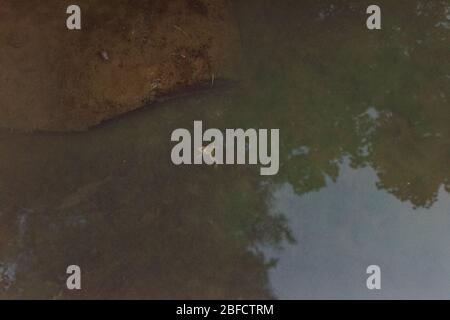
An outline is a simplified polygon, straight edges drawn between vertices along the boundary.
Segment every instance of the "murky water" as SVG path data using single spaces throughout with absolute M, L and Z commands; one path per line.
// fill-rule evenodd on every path
M 240 25 L 243 67 L 238 83 L 231 88 L 217 88 L 150 107 L 105 124 L 89 132 L 77 134 L 24 134 L 4 132 L 0 136 L 0 298 L 289 298 L 450 298 L 450 64 L 449 45 L 450 1 L 379 1 L 383 11 L 383 30 L 370 33 L 365 26 L 365 4 L 360 1 L 299 1 L 249 0 L 236 3 L 235 11 Z M 255 166 L 174 166 L 170 160 L 170 133 L 177 128 L 192 128 L 193 120 L 203 120 L 204 126 L 220 128 L 280 128 L 280 173 L 274 177 L 261 177 Z M 67 265 L 78 264 L 82 270 L 82 290 L 74 293 L 65 289 Z M 366 267 L 375 263 L 382 268 L 382 291 L 369 291 L 366 287 Z

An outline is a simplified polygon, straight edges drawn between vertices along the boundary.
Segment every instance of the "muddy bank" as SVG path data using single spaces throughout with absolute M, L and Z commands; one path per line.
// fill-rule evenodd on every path
M 212 84 L 218 79 L 230 79 L 234 77 L 237 63 L 238 41 L 236 25 L 231 13 L 231 4 L 226 0 L 148 0 L 136 2 L 127 0 L 112 1 L 98 0 L 81 0 L 77 2 L 82 11 L 82 31 L 69 31 L 66 27 L 66 9 L 71 3 L 64 1 L 50 1 L 6 0 L 0 4 L 0 88 L 0 127 L 24 130 L 63 131 L 84 130 L 116 116 L 149 104 L 168 94 L 207 82 Z

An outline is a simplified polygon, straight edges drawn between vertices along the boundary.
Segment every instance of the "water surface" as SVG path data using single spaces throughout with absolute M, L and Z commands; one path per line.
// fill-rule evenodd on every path
M 249 0 L 235 3 L 235 13 L 240 26 L 243 65 L 237 84 L 230 89 L 217 88 L 154 105 L 84 133 L 60 134 L 1 132 L 0 143 L 0 298 L 289 298 L 448 298 L 450 294 L 450 118 L 449 1 L 379 1 L 383 11 L 383 30 L 370 33 L 365 26 L 365 5 L 360 1 L 299 1 Z M 229 128 L 280 128 L 280 173 L 275 177 L 261 177 L 257 166 L 173 166 L 170 160 L 170 134 L 176 128 L 192 128 L 193 120 L 203 120 L 204 127 Z M 76 293 L 65 290 L 66 268 L 73 263 L 82 267 L 82 290 Z M 366 266 L 373 264 L 382 267 L 382 291 L 366 290 Z

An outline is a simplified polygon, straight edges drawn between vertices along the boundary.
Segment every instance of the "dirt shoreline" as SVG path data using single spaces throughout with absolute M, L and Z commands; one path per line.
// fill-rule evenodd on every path
M 68 31 L 65 25 L 67 6 L 71 4 L 65 1 L 50 1 L 6 0 L 0 4 L 0 69 L 0 127 L 23 131 L 82 131 L 95 126 L 106 120 L 150 104 L 187 88 L 194 88 L 203 83 L 213 83 L 220 79 L 231 79 L 235 78 L 239 57 L 239 44 L 237 26 L 232 15 L 231 2 L 226 0 L 146 0 L 136 3 L 129 0 L 119 0 L 112 2 L 104 0 L 79 0 L 78 4 L 82 11 L 82 31 Z
M 237 86 L 238 82 L 234 80 L 224 79 L 216 79 L 213 87 L 210 82 L 205 81 L 191 86 L 179 88 L 165 94 L 158 96 L 137 108 L 117 115 L 111 118 L 106 119 L 95 125 L 81 130 L 68 130 L 64 131 L 60 130 L 54 130 L 36 129 L 32 131 L 28 131 L 20 129 L 0 127 L 0 138 L 7 134 L 8 137 L 17 136 L 27 136 L 31 134 L 36 137 L 38 136 L 45 135 L 54 137 L 81 134 L 86 134 L 96 130 L 100 130 L 106 126 L 110 125 L 122 120 L 131 115 L 137 115 L 142 112 L 147 112 L 156 108 L 163 108 L 170 107 L 170 103 L 174 101 L 181 101 L 186 98 L 193 99 L 191 98 L 203 97 L 211 95 L 220 95 L 225 94 L 233 90 Z M 183 108 L 179 110 L 182 112 Z

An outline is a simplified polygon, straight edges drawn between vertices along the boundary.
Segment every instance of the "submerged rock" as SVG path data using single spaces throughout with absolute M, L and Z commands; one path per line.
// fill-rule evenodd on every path
M 61 131 L 84 130 L 116 116 L 141 107 L 169 93 L 205 82 L 210 83 L 213 78 L 233 78 L 238 46 L 237 29 L 231 14 L 230 2 L 226 0 L 146 0 L 137 2 L 128 0 L 80 0 L 76 2 L 81 7 L 82 29 L 70 31 L 66 28 L 66 3 L 54 0 L 50 1 L 6 0 L 0 4 L 0 106 L 0 127 L 24 130 Z

